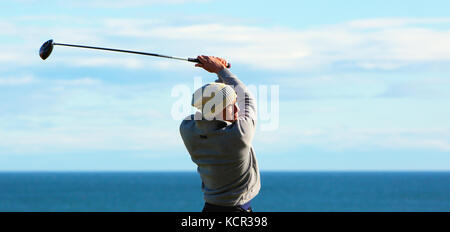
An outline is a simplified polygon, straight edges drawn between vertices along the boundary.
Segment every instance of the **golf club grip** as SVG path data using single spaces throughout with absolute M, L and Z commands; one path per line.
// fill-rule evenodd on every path
M 188 58 L 188 61 L 198 63 L 202 63 L 196 58 Z M 231 68 L 231 64 L 227 62 L 227 66 L 225 67 L 230 68 Z

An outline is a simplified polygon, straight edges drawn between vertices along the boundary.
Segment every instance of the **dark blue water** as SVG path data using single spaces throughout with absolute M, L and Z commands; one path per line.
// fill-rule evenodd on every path
M 0 211 L 159 211 L 200 211 L 203 206 L 200 179 L 196 173 L 170 172 L 165 173 L 145 172 L 126 173 L 122 172 L 76 173 L 29 173 L 0 173 Z M 379 172 L 262 172 L 262 188 L 260 193 L 253 201 L 253 207 L 255 211 L 441 211 L 450 211 L 450 172 L 393 172 L 389 173 Z

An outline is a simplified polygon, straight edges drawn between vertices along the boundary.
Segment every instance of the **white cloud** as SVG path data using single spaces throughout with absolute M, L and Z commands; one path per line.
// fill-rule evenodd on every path
M 26 76 L 22 77 L 13 77 L 1 78 L 0 76 L 0 86 L 10 86 L 25 85 L 33 83 L 37 81 L 33 76 Z
M 71 57 L 65 56 L 54 60 L 54 65 L 64 65 L 70 63 L 71 66 L 80 67 L 100 67 L 117 68 L 117 67 L 135 70 L 136 69 L 147 69 L 170 70 L 176 70 L 180 71 L 187 70 L 192 70 L 193 63 L 189 63 L 181 61 L 175 60 L 171 60 L 163 58 L 151 57 L 143 57 L 139 58 L 138 56 L 130 54 L 115 55 L 106 54 L 102 56 L 95 55 L 82 57 L 78 56 Z
M 391 70 L 428 62 L 441 62 L 447 65 L 450 60 L 450 28 L 446 26 L 450 18 L 428 18 L 424 19 L 406 18 L 386 18 L 359 20 L 308 29 L 251 26 L 232 24 L 222 24 L 212 23 L 174 26 L 169 20 L 159 19 L 117 18 L 119 19 L 99 18 L 93 24 L 76 19 L 76 25 L 67 25 L 63 27 L 21 26 L 13 20 L 0 22 L 6 28 L 0 33 L 20 37 L 27 40 L 51 36 L 58 42 L 122 48 L 124 49 L 149 51 L 176 56 L 195 56 L 202 53 L 220 56 L 230 59 L 231 63 L 236 62 L 260 69 L 293 71 L 300 70 L 322 70 L 332 66 L 345 66 L 371 70 L 376 69 Z M 30 59 L 30 53 L 35 54 L 42 42 L 33 46 L 14 43 L 2 43 L 2 49 L 7 52 L 0 56 L 0 63 L 29 64 L 37 64 L 38 59 Z M 76 57 L 79 51 L 57 47 L 58 57 L 67 56 L 66 65 L 99 66 L 109 66 L 109 61 L 92 57 L 90 61 L 83 61 Z M 149 65 L 144 65 L 137 59 L 128 59 L 123 67 L 135 69 L 146 69 Z M 65 19 L 68 23 L 73 20 Z
M 449 93 L 450 85 L 450 79 L 447 77 L 435 78 L 437 77 L 425 77 L 423 78 L 417 79 L 406 82 L 392 84 L 382 92 L 377 95 L 379 97 L 388 97 L 392 98 L 407 97 L 412 97 L 424 99 L 435 98 L 442 98 L 446 99 L 450 97 L 450 91 Z
M 331 99 L 342 98 L 360 98 L 378 96 L 386 91 L 386 85 L 384 80 L 380 80 L 380 77 L 375 78 L 368 76 L 361 76 L 360 74 L 352 75 L 347 74 L 345 75 L 337 75 L 310 76 L 290 77 L 277 76 L 273 78 L 273 82 L 280 86 L 283 91 L 281 93 L 284 98 L 305 99 L 320 99 L 327 98 Z
M 59 85 L 68 86 L 86 86 L 102 84 L 100 79 L 95 79 L 87 77 L 85 78 L 73 79 L 67 80 L 63 80 L 53 79 L 52 81 Z
M 347 23 L 327 26 L 305 30 L 296 30 L 292 28 L 270 28 L 243 26 L 215 24 L 203 24 L 184 26 L 166 26 L 160 25 L 150 28 L 144 28 L 137 26 L 117 27 L 115 31 L 117 35 L 153 40 L 156 38 L 175 41 L 182 40 L 186 47 L 200 47 L 209 52 L 228 56 L 239 62 L 246 63 L 255 67 L 267 69 L 319 68 L 341 62 L 353 62 L 358 67 L 368 69 L 394 69 L 419 62 L 450 60 L 450 47 L 446 41 L 450 41 L 450 29 L 444 30 L 431 29 L 434 24 L 450 21 L 450 19 L 377 19 L 352 21 Z M 418 24 L 412 28 L 404 25 Z M 375 27 L 376 22 L 380 23 Z
M 383 141 L 378 142 L 381 146 L 391 148 L 396 148 L 419 149 L 430 149 L 442 151 L 450 152 L 450 140 L 445 138 L 434 138 L 430 139 L 424 138 L 415 139 L 405 138 L 394 138 L 396 137 Z
M 211 0 L 129 0 L 125 1 L 119 0 L 79 0 L 81 1 L 70 2 L 64 4 L 71 4 L 75 6 L 82 7 L 91 7 L 114 8 L 128 8 L 135 7 L 148 6 L 158 4 L 172 4 L 195 3 L 204 3 L 213 1 Z M 13 0 L 16 2 L 24 4 L 39 2 L 38 0 Z
M 67 79 L 53 79 L 49 80 L 39 79 L 33 76 L 25 76 L 21 77 L 3 77 L 5 78 L 0 77 L 0 86 L 11 86 L 9 87 L 17 86 L 26 85 L 34 83 L 37 83 L 49 85 L 53 85 L 55 84 L 59 86 L 82 86 L 97 85 L 101 83 L 101 80 L 87 77 L 83 78 Z
M 171 151 L 181 147 L 182 143 L 179 139 L 177 125 L 170 120 L 162 120 L 170 117 L 169 113 L 161 110 L 161 105 L 168 104 L 159 97 L 164 96 L 165 91 L 152 84 L 136 84 L 132 85 L 107 83 L 92 77 L 61 79 L 31 78 L 0 79 L 1 83 L 5 83 L 9 85 L 20 85 L 33 81 L 39 82 L 39 88 L 29 89 L 22 94 L 14 94 L 20 92 L 20 86 L 14 86 L 18 90 L 10 92 L 19 97 L 10 102 L 15 105 L 12 109 L 8 104 L 0 108 L 0 154 L 23 153 L 21 154 L 49 153 L 53 154 L 70 151 L 77 152 L 100 150 Z M 168 98 L 166 102 L 172 100 Z
M 419 128 L 415 129 L 393 128 L 303 128 L 285 128 L 271 133 L 270 137 L 263 132 L 258 132 L 255 141 L 260 147 L 271 147 L 276 146 L 283 149 L 291 147 L 300 147 L 306 145 L 332 150 L 371 150 L 375 148 L 402 149 L 427 149 L 450 152 L 450 128 Z M 288 141 L 284 138 L 290 138 Z
M 143 61 L 139 59 L 135 58 L 115 58 L 95 57 L 77 57 L 73 58 L 69 58 L 74 66 L 95 67 L 99 67 L 101 66 L 106 67 L 114 67 L 121 66 L 132 69 L 139 69 L 143 67 L 144 67 Z
M 383 28 L 400 27 L 411 25 L 424 24 L 441 24 L 450 23 L 450 18 L 381 18 L 379 19 L 370 19 L 354 20 L 347 23 L 350 27 L 361 29 Z
M 32 153 L 48 154 L 52 154 L 70 151 L 73 152 L 103 150 L 103 151 L 114 150 L 129 150 L 127 151 L 148 150 L 170 151 L 176 148 L 180 148 L 182 143 L 178 137 L 176 130 L 168 130 L 156 129 L 149 126 L 126 126 L 122 125 L 107 129 L 103 127 L 85 127 L 77 128 L 74 126 L 70 127 L 42 128 L 35 130 L 22 131 L 18 130 L 8 132 L 4 131 L 0 131 L 0 147 L 2 147 L 0 154 L 23 153 L 34 154 Z M 35 119 L 41 121 L 43 119 Z M 28 119 L 33 121 L 33 118 Z
M 115 35 L 153 41 L 157 39 L 176 42 L 183 41 L 183 49 L 200 47 L 204 51 L 229 57 L 238 62 L 248 64 L 258 68 L 267 69 L 282 69 L 317 68 L 342 62 L 353 62 L 356 67 L 367 69 L 384 69 L 391 70 L 419 62 L 440 61 L 450 61 L 450 47 L 447 42 L 450 38 L 450 29 L 444 30 L 436 30 L 429 26 L 449 21 L 450 19 L 442 19 L 378 19 L 353 21 L 345 24 L 339 24 L 305 30 L 296 30 L 292 28 L 275 28 L 214 24 L 202 24 L 183 26 L 171 26 L 157 25 L 153 27 L 147 27 L 131 22 L 122 23 L 112 27 Z M 403 26 L 425 22 L 428 24 L 420 24 L 412 28 Z M 376 21 L 380 23 L 377 27 L 372 26 Z
M 125 1 L 117 0 L 92 0 L 90 1 L 84 1 L 81 3 L 75 3 L 75 5 L 81 5 L 85 7 L 91 7 L 114 8 L 126 8 L 137 7 L 148 6 L 158 4 L 172 4 L 195 3 L 201 3 L 210 2 L 210 0 L 129 0 Z

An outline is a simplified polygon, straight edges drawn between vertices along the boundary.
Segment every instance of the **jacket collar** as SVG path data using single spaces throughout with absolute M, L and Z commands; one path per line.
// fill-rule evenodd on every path
M 231 125 L 232 123 L 222 120 L 207 120 L 202 117 L 202 120 L 195 120 L 196 124 L 196 126 L 200 129 L 204 131 L 208 131 L 217 130 L 224 127 Z M 198 115 L 202 113 L 196 112 L 196 116 L 200 116 Z

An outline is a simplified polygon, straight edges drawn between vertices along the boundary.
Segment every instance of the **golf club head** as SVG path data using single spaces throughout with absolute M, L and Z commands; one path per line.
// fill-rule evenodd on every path
M 53 40 L 48 40 L 48 41 L 44 43 L 41 47 L 39 52 L 39 56 L 44 60 L 49 57 L 53 49 Z

